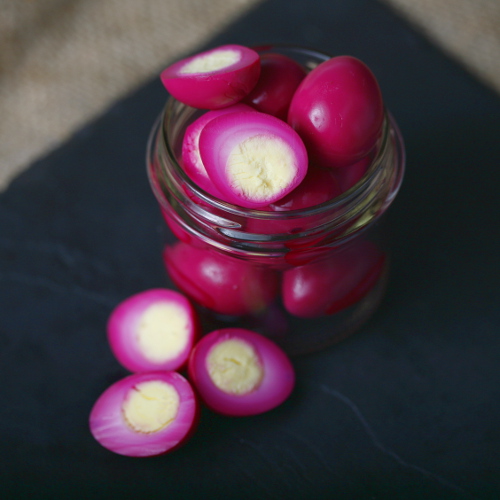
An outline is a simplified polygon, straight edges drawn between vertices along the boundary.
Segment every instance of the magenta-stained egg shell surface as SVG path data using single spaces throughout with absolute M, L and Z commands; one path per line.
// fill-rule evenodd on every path
M 174 63 L 161 72 L 160 76 L 163 84 L 169 93 L 179 101 L 189 106 L 202 109 L 219 109 L 234 104 L 242 99 L 253 89 L 257 82 L 260 74 L 260 61 L 258 53 L 251 49 L 240 45 L 225 45 L 195 55 Z
M 271 270 L 256 266 L 246 261 L 226 256 L 209 249 L 197 248 L 179 241 L 174 245 L 166 247 L 163 254 L 164 262 L 170 277 L 177 287 L 196 302 L 205 307 L 221 314 L 235 316 L 256 314 L 262 312 L 275 298 L 278 291 L 278 278 L 276 273 Z
M 368 293 L 378 281 L 386 265 L 386 256 L 374 243 L 365 240 L 357 242 L 345 251 L 330 254 L 326 258 L 287 270 L 284 274 L 282 285 L 282 297 L 284 306 L 289 313 L 298 317 L 310 318 L 333 314 L 354 305 Z
M 253 107 L 257 110 L 275 116 L 280 119 L 286 121 L 289 106 L 293 96 L 298 86 L 305 76 L 306 72 L 302 66 L 292 59 L 282 54 L 276 53 L 265 53 L 260 56 L 261 62 L 261 70 L 259 80 L 254 88 L 243 100 L 243 102 Z
M 341 194 L 341 190 L 335 174 L 332 169 L 328 169 L 310 165 L 306 176 L 303 180 L 294 190 L 284 197 L 270 205 L 274 211 L 280 211 L 299 210 L 325 203 L 335 198 Z
M 332 169 L 337 180 L 342 193 L 347 191 L 356 185 L 361 180 L 368 170 L 373 159 L 372 155 L 368 155 L 355 163 L 351 165 L 340 168 Z
M 306 145 L 310 159 L 319 165 L 326 167 L 344 167 L 352 164 L 368 154 L 374 147 L 380 135 L 384 118 L 384 106 L 381 92 L 377 80 L 369 68 L 361 61 L 351 56 L 336 56 L 320 64 L 309 73 L 300 84 L 291 102 L 288 115 L 288 122 L 299 134 Z

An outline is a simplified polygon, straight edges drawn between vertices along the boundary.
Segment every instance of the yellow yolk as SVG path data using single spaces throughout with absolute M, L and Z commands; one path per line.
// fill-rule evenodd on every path
M 262 365 L 255 350 L 251 345 L 244 341 L 239 339 L 230 339 L 217 344 L 212 348 L 207 357 L 207 365 L 209 374 L 214 384 L 223 391 L 231 394 L 240 395 L 248 393 L 257 388 L 261 382 L 264 374 Z
M 289 185 L 296 172 L 294 156 L 288 145 L 280 139 L 263 135 L 255 135 L 242 142 L 232 150 L 228 158 L 227 171 L 232 188 L 246 197 L 253 200 L 266 200 Z
M 184 65 L 179 72 L 181 74 L 186 74 L 203 73 L 216 71 L 234 64 L 240 60 L 241 56 L 238 51 L 230 50 L 220 50 L 207 54 L 198 56 Z
M 165 303 L 157 303 L 149 307 L 143 314 L 137 328 L 137 340 L 140 350 L 148 360 L 158 363 L 174 358 L 184 349 L 189 332 L 189 317 L 185 310 L 175 304 Z
M 179 396 L 176 390 L 171 385 L 161 381 L 148 381 L 139 384 L 130 390 L 122 406 L 123 415 L 127 423 L 134 431 L 142 433 L 150 433 L 157 432 L 169 425 L 175 418 L 177 414 L 180 402 Z

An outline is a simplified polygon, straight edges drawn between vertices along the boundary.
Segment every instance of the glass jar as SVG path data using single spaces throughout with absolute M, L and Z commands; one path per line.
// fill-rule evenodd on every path
M 214 198 L 191 181 L 180 165 L 182 139 L 187 126 L 204 112 L 184 105 L 171 97 L 152 131 L 147 148 L 147 164 L 149 179 L 167 225 L 177 238 L 177 243 L 166 245 L 163 257 L 167 271 L 175 285 L 196 303 L 203 319 L 205 331 L 226 326 L 247 327 L 264 334 L 279 344 L 292 356 L 321 349 L 346 337 L 360 328 L 379 306 L 386 287 L 389 265 L 389 252 L 382 216 L 394 199 L 403 178 L 405 157 L 403 141 L 393 117 L 387 111 L 382 133 L 364 174 L 356 184 L 339 196 L 329 201 L 306 209 L 283 211 L 271 211 L 242 208 Z M 291 57 L 309 70 L 330 57 L 325 54 L 297 47 L 260 47 L 260 51 L 278 52 Z

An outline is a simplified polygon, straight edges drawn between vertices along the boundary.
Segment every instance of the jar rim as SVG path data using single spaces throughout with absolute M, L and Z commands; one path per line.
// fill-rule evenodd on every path
M 306 208 L 282 211 L 267 211 L 259 209 L 242 207 L 222 200 L 210 194 L 197 185 L 186 173 L 179 162 L 168 138 L 167 125 L 167 118 L 172 111 L 172 107 L 180 103 L 172 97 L 169 98 L 163 112 L 159 117 L 162 142 L 159 146 L 165 149 L 171 161 L 171 166 L 193 194 L 204 202 L 211 206 L 240 217 L 257 216 L 262 219 L 270 220 L 288 218 L 300 219 L 317 215 L 334 210 L 344 205 L 356 202 L 370 186 L 377 173 L 383 166 L 381 161 L 391 140 L 390 133 L 392 128 L 401 143 L 402 140 L 399 130 L 392 115 L 387 111 L 384 121 L 382 133 L 377 146 L 377 152 L 368 169 L 360 180 L 348 190 L 328 201 Z M 400 165 L 404 166 L 404 157 L 402 156 L 399 161 Z M 400 156 L 405 154 L 400 150 Z

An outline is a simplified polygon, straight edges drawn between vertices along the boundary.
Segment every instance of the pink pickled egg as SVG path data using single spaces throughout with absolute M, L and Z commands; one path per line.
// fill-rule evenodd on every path
M 325 167 L 341 167 L 351 165 L 365 156 L 371 151 L 380 135 L 384 118 L 384 105 L 378 82 L 369 68 L 362 61 L 350 56 L 337 56 L 320 64 L 309 73 L 300 84 L 291 102 L 288 115 L 288 122 L 301 136 L 307 148 L 311 160 Z
M 209 249 L 197 248 L 179 241 L 176 245 L 166 247 L 163 254 L 164 262 L 169 275 L 174 283 L 180 290 L 202 306 L 221 314 L 235 316 L 256 314 L 262 312 L 275 298 L 278 291 L 278 278 L 276 273 L 270 270 L 259 267 L 248 262 L 221 254 Z
M 242 104 L 237 104 L 217 110 L 209 111 L 205 113 L 187 127 L 183 138 L 182 149 L 182 165 L 184 170 L 193 182 L 213 196 L 220 198 L 222 196 L 220 192 L 214 185 L 207 172 L 200 155 L 199 148 L 199 138 L 202 131 L 206 124 L 216 117 L 229 113 L 237 111 L 254 111 L 252 107 Z
M 251 49 L 240 45 L 225 45 L 198 54 L 179 61 L 166 68 L 160 75 L 162 83 L 171 95 L 181 102 L 189 106 L 202 109 L 219 109 L 236 103 L 248 94 L 254 87 L 258 80 L 260 73 L 260 61 L 258 53 Z
M 115 453 L 133 457 L 144 457 L 164 454 L 177 448 L 191 436 L 197 423 L 199 411 L 197 402 L 193 389 L 187 380 L 176 372 L 160 371 L 133 374 L 115 383 L 103 392 L 94 405 L 90 413 L 89 424 L 92 435 L 102 446 Z
M 293 366 L 286 354 L 270 340 L 250 330 L 239 328 L 226 328 L 214 331 L 203 337 L 196 345 L 190 357 L 188 369 L 189 376 L 204 403 L 214 411 L 228 416 L 243 416 L 254 415 L 269 411 L 284 402 L 292 392 L 295 382 L 295 375 Z
M 161 370 L 177 370 L 183 367 L 186 363 L 195 340 L 198 335 L 198 320 L 195 310 L 187 298 L 177 291 L 166 289 L 151 289 L 136 294 L 123 301 L 112 311 L 107 324 L 108 340 L 112 351 L 116 358 L 124 367 L 133 372 Z
M 200 155 L 209 176 L 227 201 L 246 208 L 257 208 L 266 206 L 283 197 L 300 184 L 307 172 L 308 161 L 306 150 L 302 141 L 296 132 L 282 120 L 267 114 L 255 111 L 251 113 L 243 112 L 236 112 L 217 117 L 206 124 L 201 133 L 199 141 Z
M 340 168 L 332 169 L 340 187 L 342 193 L 347 191 L 356 185 L 360 181 L 367 171 L 373 159 L 373 155 L 368 155 L 357 162 L 351 165 Z
M 296 89 L 307 73 L 302 66 L 292 59 L 284 55 L 276 53 L 265 53 L 260 56 L 261 64 L 261 70 L 259 79 L 254 89 L 242 100 L 257 110 L 269 114 L 286 121 L 289 105 Z
M 374 287 L 385 268 L 386 260 L 385 254 L 373 243 L 365 240 L 351 246 L 344 251 L 333 252 L 326 258 L 293 268 L 284 272 L 282 287 L 282 297 L 284 306 L 289 313 L 302 318 L 311 318 L 335 313 L 353 305 L 364 297 Z

